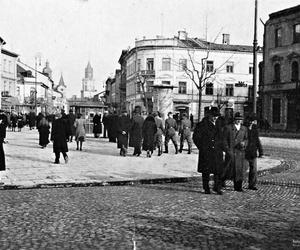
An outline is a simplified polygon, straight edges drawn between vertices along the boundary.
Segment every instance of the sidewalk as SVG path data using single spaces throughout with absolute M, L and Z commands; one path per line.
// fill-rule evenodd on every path
M 30 130 L 26 127 L 20 132 L 15 132 L 7 131 L 7 138 L 8 143 L 4 145 L 7 169 L 5 177 L 0 185 L 1 189 L 22 188 L 49 187 L 54 186 L 69 186 L 127 184 L 138 182 L 143 183 L 166 182 L 177 181 L 188 178 L 202 176 L 197 172 L 198 150 L 194 149 L 192 154 L 188 155 L 186 150 L 180 154 L 174 155 L 174 147 L 170 144 L 169 154 L 164 154 L 158 158 L 156 150 L 151 158 L 147 158 L 144 151 L 140 157 L 132 156 L 133 148 L 129 148 L 127 157 L 121 157 L 115 143 L 108 142 L 108 139 L 87 137 L 87 139 L 83 146 L 83 151 L 76 151 L 76 142 L 68 143 L 69 149 L 69 161 L 66 165 L 61 155 L 60 164 L 53 164 L 54 160 L 54 155 L 51 142 L 46 149 L 41 149 L 38 143 L 38 130 Z M 258 159 L 258 171 L 264 171 L 275 167 L 281 164 L 281 159 L 274 159 L 266 157 Z

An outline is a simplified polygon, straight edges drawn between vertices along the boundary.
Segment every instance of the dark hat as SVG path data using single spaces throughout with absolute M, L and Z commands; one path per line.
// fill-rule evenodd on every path
M 243 118 L 240 113 L 241 112 L 236 112 L 234 116 L 234 120 L 243 120 Z
M 257 114 L 253 114 L 249 115 L 249 116 L 247 120 L 251 122 L 252 121 L 254 121 L 258 119 L 256 115 Z
M 168 117 L 170 114 L 174 114 L 172 112 L 168 112 Z
M 216 107 L 211 107 L 208 113 L 210 115 L 214 117 L 220 116 L 221 115 L 218 108 Z

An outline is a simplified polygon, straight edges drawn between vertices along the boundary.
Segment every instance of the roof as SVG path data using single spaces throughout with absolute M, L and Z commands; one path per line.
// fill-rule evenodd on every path
M 278 11 L 270 14 L 269 17 L 271 19 L 277 18 L 283 16 L 292 15 L 290 14 L 300 13 L 300 5 L 299 5 L 289 8 Z
M 60 78 L 58 86 L 62 86 L 66 88 L 66 86 L 64 82 L 63 76 L 61 74 L 61 78 Z
M 15 53 L 2 48 L 1 51 L 2 53 L 7 55 L 10 56 L 14 57 L 18 57 L 19 55 Z
M 0 38 L 0 44 L 5 45 L 6 43 L 4 40 L 4 38 L 3 40 L 1 36 Z

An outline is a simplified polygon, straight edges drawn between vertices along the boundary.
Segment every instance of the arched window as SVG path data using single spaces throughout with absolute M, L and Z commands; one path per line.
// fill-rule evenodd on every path
M 274 65 L 274 82 L 280 82 L 280 64 L 278 63 Z
M 294 61 L 293 63 L 292 61 L 291 70 L 291 80 L 294 81 L 298 81 L 299 79 L 299 67 L 298 62 Z

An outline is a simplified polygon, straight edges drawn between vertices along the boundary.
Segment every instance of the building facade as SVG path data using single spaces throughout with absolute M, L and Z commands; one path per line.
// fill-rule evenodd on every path
M 300 5 L 294 7 L 276 12 L 269 15 L 269 20 L 265 23 L 264 38 L 264 46 L 263 73 L 262 80 L 260 84 L 260 92 L 262 103 L 262 116 L 267 119 L 273 129 L 288 130 L 293 131 L 300 128 L 300 85 L 299 81 L 300 59 Z
M 85 69 L 85 76 L 82 80 L 82 87 L 81 94 L 81 98 L 93 98 L 93 97 L 97 92 L 96 88 L 95 87 L 95 81 L 93 77 L 93 69 L 91 66 L 91 65 L 89 61 L 88 64 L 86 68 Z
M 202 95 L 200 118 L 203 118 L 206 110 L 212 105 L 221 107 L 223 115 L 228 108 L 232 112 L 241 112 L 242 114 L 250 112 L 249 107 L 251 107 L 251 95 L 253 76 L 253 58 L 252 54 L 253 50 L 252 46 L 230 45 L 230 38 L 228 34 L 223 34 L 223 44 L 212 43 L 196 38 L 189 38 L 185 31 L 181 31 L 173 38 L 168 38 L 158 37 L 154 39 L 148 39 L 136 40 L 135 47 L 125 53 L 125 55 L 123 50 L 121 58 L 126 64 L 126 102 L 127 108 L 131 113 L 137 105 L 145 112 L 160 111 L 164 119 L 169 111 L 181 113 L 193 114 L 194 118 L 198 120 L 199 106 L 199 91 L 191 78 L 192 71 L 197 83 L 197 71 L 206 78 L 201 89 Z M 262 61 L 262 54 L 259 50 L 258 57 L 258 61 Z

